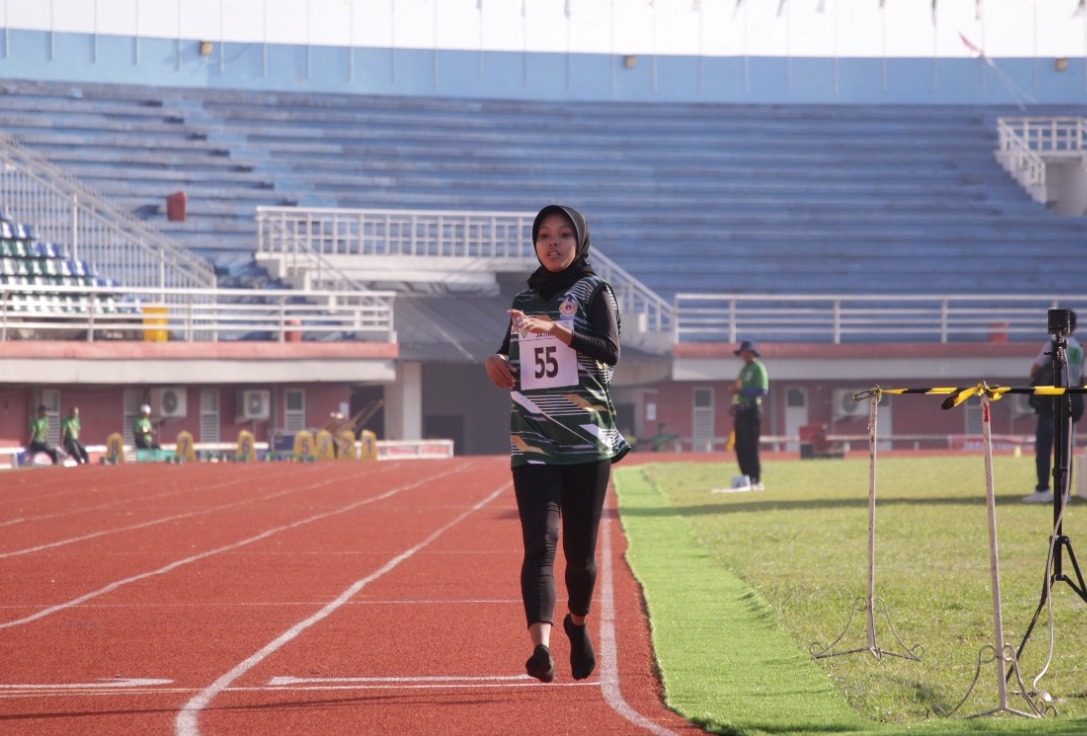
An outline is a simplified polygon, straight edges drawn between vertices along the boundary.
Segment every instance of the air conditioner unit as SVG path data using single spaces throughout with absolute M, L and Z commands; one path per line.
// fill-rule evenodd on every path
M 863 399 L 857 402 L 854 398 L 854 395 L 859 392 L 851 389 L 834 389 L 832 396 L 834 419 L 865 417 L 869 415 L 869 399 Z
M 270 390 L 242 390 L 237 393 L 236 414 L 237 421 L 266 420 L 270 418 Z
M 154 416 L 166 418 L 182 418 L 187 416 L 186 388 L 158 388 L 150 390 L 150 405 Z

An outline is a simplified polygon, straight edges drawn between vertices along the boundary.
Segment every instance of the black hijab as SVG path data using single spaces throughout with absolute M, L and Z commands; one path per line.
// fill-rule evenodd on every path
M 540 222 L 548 215 L 558 212 L 568 218 L 573 225 L 576 234 L 577 246 L 573 262 L 561 272 L 552 272 L 542 265 L 528 278 L 528 286 L 545 299 L 549 299 L 553 296 L 565 290 L 585 276 L 596 274 L 588 263 L 590 245 L 589 230 L 585 218 L 574 208 L 553 204 L 544 207 L 537 215 L 532 225 L 532 241 L 534 253 Z

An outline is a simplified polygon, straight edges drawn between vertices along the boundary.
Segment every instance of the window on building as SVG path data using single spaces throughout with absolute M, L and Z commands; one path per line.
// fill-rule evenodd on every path
M 219 401 L 220 395 L 219 389 L 202 389 L 200 393 L 200 442 L 220 443 L 220 430 L 221 426 Z
M 142 389 L 125 389 L 123 396 L 123 404 L 122 433 L 125 444 L 129 446 L 134 445 L 134 436 L 132 430 L 132 426 L 135 420 L 139 415 L 139 407 L 144 401 L 144 393 Z
M 712 388 L 694 388 L 693 393 L 692 432 L 693 450 L 697 452 L 711 452 L 714 448 L 714 433 L 715 427 L 714 404 L 714 397 Z
M 306 430 L 305 401 L 305 393 L 303 389 L 287 389 L 284 394 L 284 430 L 290 432 Z
M 41 391 L 40 404 L 46 407 L 46 414 L 49 424 L 49 430 L 47 434 L 47 442 L 52 446 L 58 445 L 60 441 L 60 426 L 61 416 L 59 391 L 55 389 L 46 389 Z M 34 407 L 34 415 L 37 416 L 37 407 Z
M 797 387 L 790 387 L 786 394 L 786 404 L 787 408 L 805 408 L 807 405 L 807 393 L 805 389 Z

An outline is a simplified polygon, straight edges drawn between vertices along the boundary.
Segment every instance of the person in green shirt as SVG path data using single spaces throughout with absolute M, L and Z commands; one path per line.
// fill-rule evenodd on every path
M 61 437 L 64 450 L 79 464 L 89 464 L 89 456 L 86 449 L 79 439 L 81 429 L 78 406 L 71 406 L 68 417 L 61 422 Z
M 759 360 L 760 353 L 753 341 L 744 341 L 734 353 L 742 359 L 744 364 L 734 385 L 729 387 L 729 393 L 733 394 L 732 413 L 734 417 L 735 447 L 741 474 L 749 478 L 751 490 L 764 490 L 761 478 L 761 465 L 759 455 L 759 445 L 761 434 L 762 400 L 768 393 L 769 380 L 766 368 Z
M 37 416 L 31 420 L 29 430 L 30 434 L 26 452 L 26 459 L 28 463 L 33 461 L 34 457 L 39 453 L 45 453 L 50 457 L 54 465 L 58 463 L 58 454 L 56 449 L 49 446 L 47 440 L 49 429 L 49 423 L 46 406 L 42 405 L 37 408 Z
M 154 440 L 154 427 L 150 417 L 151 407 L 147 404 L 140 406 L 140 414 L 133 423 L 133 435 L 136 448 L 141 449 L 150 449 L 157 450 L 161 448 Z
M 651 448 L 651 452 L 663 452 L 668 451 L 674 441 L 678 439 L 678 435 L 673 433 L 668 430 L 665 423 L 661 422 L 658 426 L 658 430 L 657 434 L 650 438 Z

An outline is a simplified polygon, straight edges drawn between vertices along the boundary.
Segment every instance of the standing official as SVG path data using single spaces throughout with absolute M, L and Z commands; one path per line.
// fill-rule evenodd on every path
M 767 370 L 759 359 L 760 353 L 753 341 L 744 341 L 734 353 L 742 359 L 744 364 L 736 381 L 728 390 L 732 397 L 731 411 L 734 419 L 735 449 L 741 474 L 748 478 L 751 490 L 764 490 L 759 453 L 763 399 L 768 393 L 769 382 Z
M 1050 397 L 1032 396 L 1031 403 L 1037 413 L 1035 443 L 1036 487 L 1033 493 L 1021 499 L 1026 503 L 1053 503 L 1054 495 L 1050 483 L 1055 434 L 1054 419 L 1055 399 Z M 1077 387 L 1082 385 L 1084 362 L 1084 350 L 1080 342 L 1073 335 L 1077 325 L 1077 317 L 1075 311 L 1069 310 L 1069 333 L 1066 339 L 1067 377 L 1066 386 Z M 1054 343 L 1051 339 L 1043 345 L 1030 367 L 1031 385 L 1055 385 L 1052 367 Z M 1078 423 L 1083 413 L 1084 403 L 1082 394 L 1071 394 L 1069 400 L 1073 424 Z

